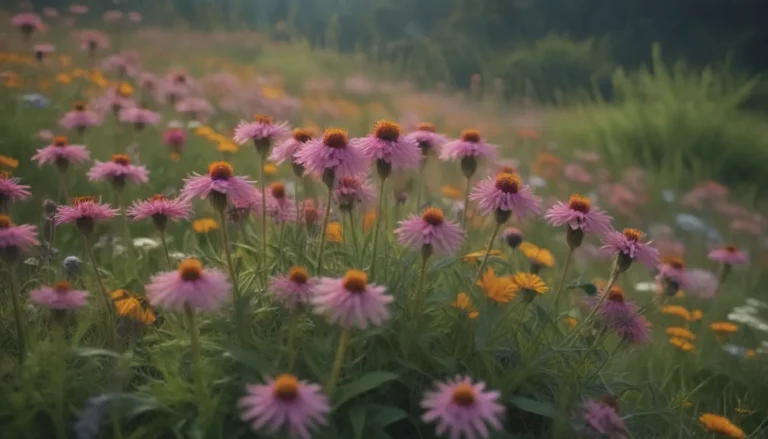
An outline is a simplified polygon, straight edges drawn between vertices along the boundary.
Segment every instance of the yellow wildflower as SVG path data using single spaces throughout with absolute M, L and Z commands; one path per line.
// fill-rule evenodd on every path
M 479 313 L 475 307 L 473 306 L 469 297 L 465 292 L 460 292 L 457 296 L 455 301 L 451 302 L 451 306 L 460 310 L 465 311 L 470 319 L 474 319 L 478 317 Z
M 755 413 L 755 411 L 753 410 L 748 409 L 740 407 L 738 407 L 734 409 L 738 414 L 745 415 L 750 415 Z
M 720 434 L 735 439 L 741 439 L 746 437 L 745 433 L 738 427 L 725 417 L 710 413 L 704 413 L 699 417 L 699 421 L 704 427 L 706 429 L 711 432 Z
M 454 186 L 446 185 L 440 186 L 440 193 L 443 197 L 456 200 L 462 200 L 464 196 L 462 190 Z
M 566 316 L 564 319 L 565 324 L 571 329 L 573 329 L 577 326 L 578 322 L 579 321 L 575 318 L 571 316 Z
M 523 252 L 524 256 L 528 259 L 531 265 L 531 272 L 536 273 L 542 268 L 551 268 L 555 265 L 555 261 L 554 257 L 549 250 L 537 247 L 537 246 L 528 242 L 524 242 L 520 244 L 519 249 Z
M 70 56 L 66 55 L 60 55 L 59 58 L 59 62 L 62 68 L 67 68 L 71 67 L 72 63 L 72 59 Z
M 272 176 L 276 175 L 278 170 L 276 165 L 273 163 L 266 163 L 263 168 L 263 170 L 266 176 Z
M 123 82 L 119 85 L 118 91 L 119 93 L 122 97 L 131 97 L 134 93 L 135 90 L 134 87 L 127 83 Z
M 675 337 L 684 339 L 690 341 L 695 341 L 696 337 L 692 332 L 685 328 L 680 327 L 676 327 L 667 327 L 665 333 L 671 337 Z
M 696 309 L 691 312 L 689 321 L 693 322 L 698 321 L 702 319 L 703 317 L 703 313 L 700 309 Z
M 8 168 L 15 169 L 18 167 L 19 163 L 20 162 L 16 159 L 8 156 L 2 155 L 0 155 L 0 166 L 3 166 Z
M 493 268 L 491 267 L 482 275 L 481 279 L 477 281 L 477 285 L 483 288 L 485 295 L 490 299 L 498 303 L 508 303 L 516 297 L 519 288 L 512 280 L 510 276 L 497 277 L 494 272 Z
M 192 226 L 194 231 L 199 234 L 205 234 L 218 229 L 219 226 L 217 221 L 211 218 L 201 218 L 193 221 Z
M 204 137 L 206 137 L 210 135 L 215 133 L 213 129 L 210 127 L 206 125 L 201 125 L 196 128 L 195 127 L 194 133 L 199 136 Z
M 533 301 L 536 296 L 546 293 L 549 289 L 545 282 L 537 275 L 532 273 L 519 272 L 512 276 L 512 281 L 519 289 L 523 291 L 524 299 L 527 303 Z
M 115 309 L 118 316 L 130 318 L 138 321 L 147 325 L 153 324 L 156 319 L 155 315 L 145 298 L 141 296 L 136 296 L 125 290 L 120 289 L 112 292 L 110 296 L 115 305 Z
M 683 338 L 675 337 L 671 337 L 669 340 L 670 344 L 685 352 L 689 352 L 693 350 L 695 346 L 691 343 Z
M 462 258 L 463 261 L 470 264 L 474 264 L 478 262 L 481 258 L 485 256 L 486 251 L 484 250 L 470 253 L 466 255 Z M 501 256 L 502 252 L 499 250 L 492 250 L 489 252 L 489 256 Z
M 685 307 L 678 305 L 666 305 L 661 308 L 661 314 L 673 315 L 681 318 L 687 321 L 691 321 L 691 314 Z
M 364 215 L 363 222 L 364 233 L 369 233 L 373 228 L 375 224 L 377 216 L 376 210 L 371 209 L 366 211 Z
M 745 358 L 753 358 L 756 354 L 756 353 L 755 349 L 749 349 L 745 352 L 744 357 Z
M 341 225 L 337 220 L 328 224 L 326 231 L 326 239 L 328 242 L 343 243 L 342 230 Z
M 235 144 L 233 142 L 227 141 L 228 142 L 223 142 L 218 144 L 217 146 L 217 150 L 223 153 L 235 153 L 239 152 L 239 147 Z
M 729 335 L 737 332 L 739 328 L 738 325 L 728 322 L 712 322 L 709 327 L 712 331 L 721 336 L 724 335 Z

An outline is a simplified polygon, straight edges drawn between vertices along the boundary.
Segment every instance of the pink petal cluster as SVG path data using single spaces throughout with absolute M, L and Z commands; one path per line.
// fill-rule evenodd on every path
M 469 157 L 482 158 L 492 158 L 498 155 L 497 149 L 495 145 L 491 145 L 482 140 L 479 131 L 475 130 L 466 130 L 462 132 L 460 139 L 450 141 L 442 146 L 439 158 L 445 161 L 454 160 L 458 160 Z
M 69 282 L 63 281 L 54 286 L 44 286 L 36 290 L 30 291 L 29 295 L 32 302 L 38 305 L 54 310 L 74 310 L 82 308 L 86 303 L 88 292 L 81 290 L 75 290 L 70 287 Z
M 60 137 L 55 137 L 53 143 L 37 150 L 36 154 L 32 156 L 32 160 L 37 162 L 39 166 L 50 164 L 55 164 L 61 169 L 65 170 L 71 164 L 83 164 L 90 160 L 90 154 L 84 145 L 76 145 L 68 144 L 66 138 Z
M 86 50 L 92 53 L 99 49 L 105 49 L 110 47 L 110 41 L 108 37 L 104 34 L 98 31 L 87 30 L 80 33 L 81 47 L 82 50 Z
M 634 229 L 625 229 L 621 232 L 615 231 L 610 232 L 603 237 L 603 242 L 604 246 L 602 248 L 615 254 L 619 253 L 632 260 L 638 260 L 651 270 L 657 268 L 659 256 L 658 250 L 646 243 L 640 241 L 642 237 L 642 233 Z
M 180 199 L 170 199 L 161 195 L 158 195 L 146 200 L 135 201 L 131 207 L 127 211 L 128 215 L 132 217 L 134 221 L 138 221 L 149 218 L 155 219 L 159 217 L 173 221 L 177 221 L 183 219 L 188 219 L 191 212 L 191 205 L 188 200 Z
M 119 116 L 120 121 L 133 124 L 138 128 L 142 128 L 145 126 L 149 125 L 153 126 L 158 124 L 162 118 L 160 114 L 150 110 L 138 107 L 131 108 L 125 108 L 120 111 Z
M 2 206 L 9 202 L 14 202 L 23 200 L 29 197 L 31 194 L 29 190 L 30 186 L 20 184 L 20 179 L 15 177 L 10 177 L 6 172 L 0 172 L 0 206 Z
M 515 174 L 501 173 L 494 177 L 489 177 L 477 184 L 470 194 L 470 199 L 477 202 L 477 211 L 483 215 L 490 215 L 497 211 L 504 211 L 511 212 L 519 217 L 538 213 L 541 209 L 541 200 L 535 196 L 529 185 L 523 185 L 519 177 Z
M 727 246 L 723 248 L 711 251 L 708 256 L 709 259 L 725 265 L 738 266 L 744 266 L 749 264 L 749 257 L 747 253 L 733 246 Z
M 624 422 L 614 407 L 601 401 L 589 400 L 584 403 L 584 420 L 587 426 L 592 432 L 597 434 L 601 437 L 616 439 L 625 439 L 627 430 Z
M 29 34 L 35 31 L 39 30 L 43 27 L 43 23 L 41 19 L 38 15 L 34 13 L 25 12 L 14 15 L 11 20 L 11 25 L 19 29 L 26 34 Z
M 638 344 L 647 343 L 651 340 L 650 331 L 650 324 L 642 315 L 638 314 L 638 307 L 633 301 L 626 299 L 623 291 L 619 288 L 614 286 L 609 293 L 603 292 L 601 294 L 608 294 L 608 297 L 602 301 L 601 307 L 598 311 L 598 315 L 600 320 L 609 330 L 613 331 L 621 338 L 631 344 Z M 588 298 L 586 302 L 589 306 L 593 307 L 599 304 L 599 298 Z
M 573 194 L 568 203 L 562 202 L 558 202 L 546 212 L 545 217 L 553 226 L 558 227 L 568 225 L 572 230 L 580 229 L 586 233 L 603 235 L 613 230 L 611 224 L 612 218 L 604 211 L 590 205 L 590 199 Z
M 230 297 L 231 285 L 226 274 L 220 270 L 212 269 L 204 269 L 199 261 L 192 259 L 188 259 L 181 262 L 177 270 L 160 273 L 153 276 L 145 289 L 148 299 L 152 305 L 171 310 L 178 311 L 182 310 L 187 306 L 196 311 L 214 311 L 220 308 Z
M 354 139 L 350 142 L 351 146 L 358 148 L 368 160 L 375 161 L 382 161 L 391 165 L 393 169 L 399 170 L 414 169 L 420 165 L 422 157 L 422 153 L 416 142 L 401 134 L 399 125 L 393 122 L 387 121 L 380 121 L 376 123 L 373 133 L 367 137 Z
M 102 222 L 112 218 L 120 212 L 116 209 L 112 209 L 108 204 L 97 203 L 94 197 L 82 197 L 75 200 L 72 205 L 62 205 L 58 206 L 55 216 L 56 225 L 59 225 L 67 223 L 78 222 L 78 220 L 89 220 L 93 222 Z
M 292 222 L 296 221 L 297 215 L 295 204 L 293 200 L 287 196 L 284 185 L 280 183 L 273 183 L 267 192 L 267 204 L 266 202 L 267 213 L 270 218 L 277 223 Z
M 289 134 L 286 122 L 274 123 L 271 118 L 264 116 L 257 115 L 256 120 L 252 122 L 241 121 L 235 129 L 233 139 L 237 144 L 244 144 L 251 141 L 264 140 L 274 141 L 278 138 Z
M 359 149 L 349 144 L 346 131 L 334 128 L 325 130 L 323 138 L 309 141 L 295 155 L 297 162 L 303 166 L 307 171 L 316 175 L 321 175 L 326 171 L 332 171 L 335 177 L 340 178 L 357 175 L 363 170 L 368 169 L 369 161 Z
M 116 155 L 110 162 L 101 162 L 97 160 L 92 168 L 88 171 L 88 179 L 91 181 L 107 181 L 121 183 L 128 181 L 135 183 L 144 183 L 148 181 L 148 172 L 146 167 L 133 165 L 126 160 L 127 156 L 122 155 Z
M 447 142 L 447 138 L 443 134 L 436 133 L 434 125 L 423 123 L 417 125 L 417 130 L 410 133 L 405 137 L 409 140 L 417 143 L 423 154 L 425 154 L 430 151 L 434 151 L 439 154 L 443 145 Z
M 96 113 L 82 106 L 66 113 L 59 122 L 61 126 L 67 129 L 76 129 L 81 131 L 87 128 L 100 125 L 103 121 L 103 118 Z
M 367 284 L 367 274 L 356 270 L 351 270 L 342 278 L 321 278 L 315 288 L 315 295 L 312 299 L 317 314 L 328 314 L 330 322 L 336 323 L 346 328 L 355 326 L 361 329 L 365 329 L 371 324 L 379 326 L 391 317 L 387 306 L 395 299 L 386 293 L 386 287 Z
M 13 225 L 10 221 L 7 216 L 0 215 L 0 248 L 5 249 L 16 249 L 26 251 L 39 244 L 37 237 L 37 227 L 30 225 Z
M 430 250 L 440 255 L 446 255 L 454 253 L 459 249 L 464 237 L 464 232 L 458 224 L 452 221 L 445 219 L 442 210 L 435 208 L 427 208 L 421 216 L 412 215 L 400 222 L 398 227 L 394 232 L 400 244 L 415 250 L 423 250 L 425 246 L 429 246 Z
M 268 293 L 277 300 L 284 303 L 290 310 L 300 305 L 309 304 L 313 295 L 314 287 L 316 283 L 316 279 L 310 277 L 307 271 L 302 267 L 293 267 L 287 275 L 279 275 L 271 277 L 269 283 Z
M 375 201 L 376 195 L 375 190 L 365 176 L 350 176 L 337 179 L 333 192 L 334 200 L 344 209 L 351 209 L 357 206 L 365 206 L 371 204 Z
M 228 163 L 222 162 L 213 162 L 209 167 L 209 173 L 205 175 L 196 174 L 184 180 L 184 186 L 181 192 L 181 198 L 189 200 L 193 198 L 205 199 L 213 192 L 225 195 L 230 205 L 237 201 L 241 201 L 250 200 L 258 196 L 256 191 L 252 185 L 254 182 L 249 180 L 243 176 L 234 176 L 232 172 L 232 167 Z
M 176 103 L 175 110 L 181 113 L 186 114 L 195 119 L 202 119 L 214 112 L 214 107 L 209 101 L 203 98 L 195 97 L 185 97 Z
M 489 434 L 489 426 L 496 430 L 502 430 L 501 419 L 505 412 L 504 406 L 498 402 L 501 396 L 499 391 L 488 391 L 484 382 L 480 381 L 475 382 L 469 377 L 458 376 L 445 382 L 437 382 L 435 390 L 426 392 L 420 405 L 427 410 L 422 417 L 423 421 L 427 423 L 437 422 L 437 435 L 457 439 L 461 437 L 472 438 L 487 438 Z
M 270 153 L 269 159 L 277 164 L 281 164 L 287 160 L 293 163 L 295 160 L 295 153 L 305 145 L 309 141 L 313 139 L 309 131 L 299 128 L 293 130 L 292 136 L 288 137 L 279 143 Z
M 134 76 L 137 70 L 139 58 L 135 52 L 123 52 L 110 55 L 101 62 L 101 68 L 106 71 L 111 72 L 115 72 L 119 78 L 123 78 L 127 76 Z

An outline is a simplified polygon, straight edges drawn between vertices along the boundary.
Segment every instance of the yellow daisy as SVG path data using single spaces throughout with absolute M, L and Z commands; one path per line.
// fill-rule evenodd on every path
M 554 267 L 555 263 L 554 257 L 550 251 L 546 249 L 540 248 L 533 244 L 524 241 L 519 247 L 531 265 L 531 272 L 535 274 L 543 268 L 550 268 Z
M 516 297 L 519 288 L 512 280 L 511 276 L 497 277 L 495 274 L 493 268 L 489 268 L 486 272 L 482 274 L 481 279 L 477 281 L 477 285 L 481 287 L 488 298 L 498 303 L 508 303 Z
M 695 341 L 696 337 L 692 332 L 685 328 L 680 327 L 676 327 L 667 327 L 665 333 L 671 337 L 675 337 L 684 339 L 690 341 Z
M 456 296 L 456 300 L 451 303 L 451 306 L 467 313 L 468 318 L 472 319 L 476 319 L 479 315 L 479 313 L 475 307 L 473 306 L 469 297 L 465 292 L 461 292 Z
M 512 277 L 512 281 L 519 289 L 523 291 L 524 299 L 529 302 L 533 300 L 538 295 L 546 293 L 549 289 L 545 282 L 537 275 L 533 273 L 519 272 Z
M 735 439 L 741 439 L 746 437 L 745 433 L 728 419 L 722 416 L 710 413 L 704 413 L 699 417 L 699 421 L 704 427 L 706 429 L 711 432 L 720 434 L 727 437 Z
M 146 325 L 150 325 L 154 323 L 156 319 L 155 315 L 145 298 L 140 296 L 136 296 L 125 290 L 121 289 L 113 291 L 110 295 L 113 302 L 118 316 L 129 318 L 140 322 Z
M 714 322 L 709 325 L 711 330 L 720 336 L 729 335 L 736 333 L 739 329 L 738 325 L 728 322 Z
M 219 226 L 217 221 L 211 218 L 200 218 L 193 221 L 192 226 L 194 231 L 199 234 L 205 234 L 217 229 Z
M 693 350 L 695 346 L 691 343 L 683 338 L 675 337 L 671 337 L 669 340 L 670 344 L 685 352 L 689 352 Z
M 486 251 L 484 250 L 470 253 L 466 255 L 462 258 L 463 261 L 470 264 L 476 264 L 481 258 L 485 256 Z M 502 252 L 499 250 L 492 250 L 489 252 L 489 256 L 501 256 Z
M 687 321 L 691 321 L 691 314 L 685 307 L 678 305 L 666 305 L 661 308 L 661 314 L 673 315 L 681 318 Z
M 342 230 L 341 225 L 337 220 L 328 224 L 326 231 L 326 239 L 328 242 L 343 243 Z
M 3 155 L 0 155 L 0 166 L 2 166 L 13 169 L 17 168 L 19 164 L 19 162 L 17 159 Z

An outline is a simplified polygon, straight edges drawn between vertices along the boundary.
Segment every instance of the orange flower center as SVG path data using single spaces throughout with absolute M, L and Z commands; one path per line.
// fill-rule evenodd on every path
M 69 281 L 59 281 L 55 284 L 54 288 L 56 292 L 61 293 L 65 293 L 71 290 L 71 286 Z
M 452 399 L 453 403 L 457 404 L 457 405 L 466 407 L 474 404 L 476 400 L 476 394 L 475 390 L 471 385 L 466 383 L 463 383 L 456 386 L 453 392 Z
M 517 193 L 521 185 L 521 180 L 517 175 L 509 173 L 501 173 L 497 175 L 495 183 L 496 188 L 500 190 L 505 193 Z
M 628 239 L 632 241 L 637 242 L 643 237 L 643 232 L 637 229 L 631 228 L 625 228 L 622 232 L 624 236 Z
M 574 210 L 585 214 L 590 211 L 590 199 L 586 197 L 581 196 L 577 194 L 570 195 L 569 203 L 569 207 Z
M 67 145 L 68 143 L 68 138 L 64 136 L 55 136 L 53 139 L 53 144 L 58 147 L 62 147 Z
M 669 266 L 675 269 L 680 270 L 684 269 L 685 267 L 685 263 L 683 259 L 679 257 L 675 257 L 669 260 Z
M 6 229 L 10 228 L 13 224 L 9 216 L 5 215 L 0 215 L 0 229 Z
M 422 122 L 417 125 L 417 130 L 421 131 L 425 131 L 435 133 L 436 129 L 435 125 L 434 125 L 430 123 Z
M 309 274 L 307 270 L 303 267 L 296 266 L 291 268 L 289 272 L 289 278 L 292 282 L 300 284 L 306 284 L 309 279 Z
M 612 286 L 609 292 L 607 299 L 614 302 L 624 302 L 624 293 L 623 291 L 620 287 L 616 286 Z
M 517 171 L 514 167 L 510 166 L 503 166 L 499 171 L 499 173 L 502 173 L 515 174 L 518 172 Z
M 367 286 L 367 274 L 362 271 L 358 270 L 349 270 L 344 277 L 342 283 L 343 287 L 349 292 L 354 294 L 358 294 L 364 292 Z
M 400 127 L 397 123 L 390 121 L 385 120 L 381 120 L 376 123 L 374 129 L 374 136 L 379 139 L 389 141 L 395 141 L 399 138 L 400 134 Z
M 73 202 L 73 206 L 78 206 L 85 203 L 95 203 L 96 201 L 96 197 L 94 196 L 82 196 L 80 197 L 76 197 Z
M 273 118 L 270 116 L 268 116 L 260 114 L 256 114 L 254 117 L 255 121 L 259 123 L 270 125 L 273 123 Z
M 293 139 L 299 142 L 304 143 L 312 139 L 312 134 L 309 129 L 297 128 L 293 130 Z
M 0 180 L 6 180 L 10 179 L 10 175 L 8 172 L 4 171 L 0 171 Z
M 282 183 L 275 182 L 277 183 L 272 183 L 270 186 L 270 190 L 273 197 L 277 199 L 282 199 L 286 196 L 286 192 L 285 187 Z
M 234 172 L 233 168 L 229 163 L 222 161 L 217 161 L 210 164 L 208 169 L 210 177 L 215 180 L 227 180 L 234 176 Z
M 425 222 L 436 227 L 444 222 L 444 216 L 442 210 L 438 208 L 426 208 L 423 213 L 422 218 Z
M 114 164 L 115 163 L 119 164 L 123 166 L 127 166 L 130 165 L 131 161 L 130 156 L 129 156 L 125 154 L 113 154 L 111 160 Z
M 203 269 L 202 264 L 199 260 L 192 258 L 188 258 L 183 261 L 179 264 L 178 271 L 182 279 L 189 282 L 196 281 L 201 278 Z
M 348 135 L 346 131 L 342 129 L 334 128 L 329 128 L 324 131 L 323 138 L 323 144 L 330 148 L 345 148 L 348 143 Z
M 475 143 L 479 143 L 481 139 L 480 131 L 476 129 L 469 129 L 461 131 L 461 140 L 467 142 Z
M 77 101 L 79 102 L 74 103 L 73 108 L 76 111 L 85 111 L 85 110 L 87 107 L 85 103 L 83 102 Z
M 164 195 L 160 194 L 155 194 L 157 195 L 153 195 L 150 199 L 150 201 L 164 201 L 169 199 Z
M 725 245 L 725 250 L 729 252 L 730 253 L 735 253 L 738 249 L 736 246 L 732 245 L 727 245 L 726 247 Z
M 299 385 L 298 379 L 294 375 L 288 374 L 282 374 L 273 382 L 273 393 L 274 397 L 282 401 L 288 402 L 293 401 L 298 397 Z

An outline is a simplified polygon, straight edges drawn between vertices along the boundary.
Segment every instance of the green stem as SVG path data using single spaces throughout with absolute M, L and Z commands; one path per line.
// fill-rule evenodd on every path
M 376 260 L 379 237 L 379 232 L 381 221 L 383 214 L 384 191 L 386 179 L 382 178 L 380 182 L 376 222 L 375 221 L 372 249 L 372 254 L 370 266 L 370 275 L 371 279 L 375 279 Z
M 224 209 L 219 210 L 220 216 L 224 251 L 232 285 L 233 303 L 235 328 L 242 347 L 246 345 L 246 339 L 241 319 L 242 312 L 241 308 L 238 281 L 230 250 L 230 242 L 226 215 Z
M 466 181 L 465 196 L 464 201 L 464 205 L 462 211 L 462 224 L 461 222 L 462 227 L 465 231 L 468 229 L 467 224 L 467 215 L 469 208 L 469 198 L 471 187 L 471 178 L 467 177 Z
M 486 264 L 494 243 L 502 224 L 497 221 L 494 229 L 492 233 L 491 238 L 484 255 L 471 286 L 474 286 L 482 274 L 482 272 Z
M 608 355 L 606 357 L 600 365 L 584 382 L 586 385 L 593 378 L 599 374 L 602 369 L 607 363 L 618 351 L 623 344 L 625 340 L 623 338 L 616 346 L 612 352 Z
M 346 350 L 349 343 L 351 331 L 350 327 L 345 327 L 340 336 L 334 361 L 329 378 L 324 390 L 326 395 L 331 396 L 333 392 L 339 377 L 343 363 Z
M 8 265 L 10 290 L 17 332 L 19 352 L 19 363 L 23 364 L 26 354 L 26 340 L 24 328 L 25 324 L 23 317 L 19 300 L 19 293 L 15 277 L 15 267 Z
M 425 293 L 425 284 L 427 268 L 427 264 L 429 256 L 422 255 L 422 258 L 419 277 L 416 290 L 416 294 L 413 301 L 412 316 L 413 320 L 417 320 L 424 305 Z
M 280 270 L 282 266 L 282 257 L 283 253 L 282 248 L 283 244 L 284 236 L 285 221 L 281 221 L 280 226 L 277 253 L 278 251 L 277 260 L 277 269 Z
M 163 247 L 164 253 L 168 267 L 168 268 L 172 270 L 173 268 L 165 236 L 165 230 L 160 230 L 160 239 Z
M 105 329 L 110 345 L 114 344 L 115 331 L 114 318 L 114 309 L 109 298 L 98 268 L 92 245 L 88 235 L 84 235 L 89 258 L 97 281 L 106 312 Z
M 592 308 L 590 312 L 566 337 L 558 348 L 562 347 L 571 337 L 575 337 L 588 322 L 596 313 L 598 309 L 600 309 L 607 298 L 609 296 L 610 290 L 615 283 L 620 273 L 614 264 L 611 274 L 607 283 L 603 289 L 603 293 L 597 304 Z
M 559 300 L 570 264 L 573 256 L 574 249 L 570 248 L 566 258 L 559 284 L 557 290 L 555 294 L 554 302 L 555 306 L 555 317 L 557 320 L 559 308 Z
M 292 371 L 294 366 L 296 357 L 297 351 L 294 346 L 296 333 L 298 329 L 298 326 L 300 314 L 299 310 L 294 310 L 292 314 L 289 330 L 288 337 L 287 345 L 288 355 L 288 372 Z
M 323 267 L 322 265 L 324 253 L 325 243 L 327 239 L 326 235 L 329 221 L 331 207 L 332 193 L 332 186 L 328 188 L 328 197 L 326 205 L 326 209 L 320 234 L 320 240 L 318 254 L 317 259 L 316 274 L 321 276 Z
M 189 305 L 185 305 L 185 312 L 188 322 L 188 330 L 190 338 L 190 344 L 193 366 L 193 377 L 199 404 L 199 412 L 204 413 L 207 406 L 207 399 L 202 372 L 202 362 L 200 342 L 199 332 L 195 313 Z
M 55 373 L 56 377 L 55 390 L 56 388 L 56 404 L 55 408 L 56 418 L 56 435 L 57 439 L 67 439 L 66 429 L 67 430 L 65 407 L 65 403 L 66 363 L 67 347 L 65 333 L 65 323 L 63 315 L 54 314 L 54 320 L 56 325 L 53 342 L 54 342 L 59 364 Z
M 417 190 L 416 188 L 417 193 L 415 209 L 417 212 L 420 211 L 421 202 L 422 198 L 422 193 L 424 188 L 423 173 L 423 166 L 422 166 L 417 177 Z M 423 160 L 427 160 L 425 156 Z
M 267 256 L 267 243 L 266 239 L 267 231 L 267 211 L 266 206 L 267 200 L 266 195 L 265 174 L 264 167 L 266 164 L 266 154 L 261 154 L 261 174 L 260 183 L 262 195 L 261 235 L 262 251 L 262 256 L 261 260 L 264 265 L 264 285 L 266 285 L 266 281 L 268 265 Z
M 350 233 L 352 237 L 352 245 L 353 245 L 356 262 L 358 264 L 360 263 L 360 259 L 358 241 L 355 224 L 353 217 L 352 208 L 347 211 L 349 219 L 349 227 Z

